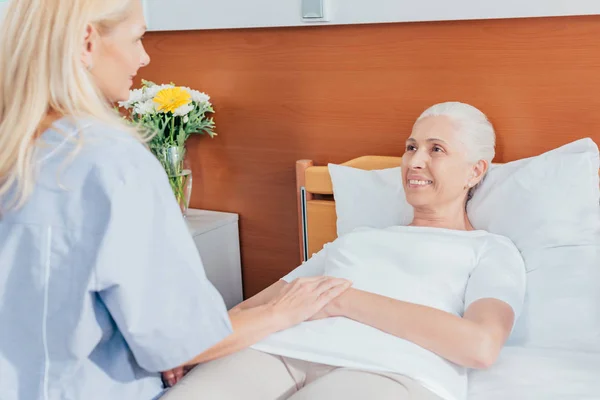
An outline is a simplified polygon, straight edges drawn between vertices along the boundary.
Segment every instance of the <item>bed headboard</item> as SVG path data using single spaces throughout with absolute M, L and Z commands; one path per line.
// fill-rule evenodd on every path
M 312 160 L 299 160 L 296 164 L 296 174 L 298 206 L 298 220 L 300 244 L 300 260 L 307 260 L 312 254 L 318 252 L 327 243 L 334 240 L 337 236 L 336 223 L 336 213 L 331 180 L 327 166 L 315 166 Z M 368 170 L 391 168 L 400 166 L 401 157 L 378 156 L 363 156 L 344 163 L 342 165 Z

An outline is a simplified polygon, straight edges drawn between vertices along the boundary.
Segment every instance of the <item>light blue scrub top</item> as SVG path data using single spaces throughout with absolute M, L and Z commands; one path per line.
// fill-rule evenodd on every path
M 160 373 L 190 360 L 231 333 L 232 329 L 222 297 L 206 278 L 201 260 L 160 164 L 144 146 L 117 128 L 89 120 L 70 121 L 62 119 L 42 135 L 43 147 L 35 155 L 38 168 L 36 190 L 22 209 L 8 212 L 0 218 L 0 400 L 31 400 L 154 399 L 162 393 Z M 72 156 L 76 140 L 83 136 L 83 146 Z

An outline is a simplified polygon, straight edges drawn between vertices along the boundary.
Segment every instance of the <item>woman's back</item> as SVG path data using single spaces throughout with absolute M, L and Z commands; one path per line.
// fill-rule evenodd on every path
M 161 382 L 156 372 L 173 368 L 227 334 L 230 330 L 223 302 L 214 288 L 206 281 L 200 260 L 160 166 L 142 144 L 118 129 L 90 120 L 79 120 L 77 125 L 64 117 L 55 124 L 58 129 L 47 130 L 40 139 L 44 143 L 35 154 L 37 177 L 35 188 L 24 207 L 4 214 L 0 222 L 0 389 L 3 400 L 34 398 L 54 399 L 115 398 L 154 398 L 161 390 Z M 202 321 L 189 321 L 189 310 L 198 311 L 205 308 L 207 320 L 222 321 L 208 329 Z M 186 310 L 179 306 L 174 294 L 203 292 Z M 187 344 L 177 343 L 186 338 Z

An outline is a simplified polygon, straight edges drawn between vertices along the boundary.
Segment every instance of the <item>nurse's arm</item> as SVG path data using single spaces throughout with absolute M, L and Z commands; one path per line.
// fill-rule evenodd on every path
M 290 327 L 307 320 L 322 309 L 332 300 L 347 290 L 351 284 L 348 280 L 319 276 L 321 277 L 299 278 L 289 283 L 280 280 L 261 292 L 230 310 L 229 315 L 233 329 L 233 334 L 174 370 L 166 371 L 164 376 L 169 384 L 173 384 L 172 378 L 175 374 L 175 383 L 180 378 L 184 367 L 203 363 L 232 354 L 256 343 L 271 334 Z

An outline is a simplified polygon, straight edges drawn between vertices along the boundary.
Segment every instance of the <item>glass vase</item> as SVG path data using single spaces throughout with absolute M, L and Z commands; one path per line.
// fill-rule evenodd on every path
M 184 217 L 187 215 L 192 191 L 192 172 L 185 158 L 186 150 L 184 146 L 159 146 L 152 148 L 153 152 L 163 167 L 168 177 L 169 182 L 174 195 Z

